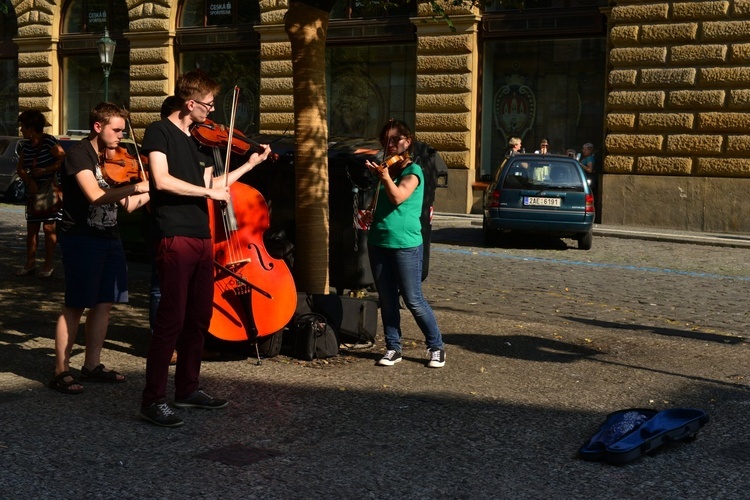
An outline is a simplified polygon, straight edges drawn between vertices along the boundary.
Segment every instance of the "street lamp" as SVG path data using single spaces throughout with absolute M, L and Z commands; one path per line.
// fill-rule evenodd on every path
M 108 29 L 105 27 L 104 36 L 96 42 L 104 75 L 104 101 L 108 101 L 108 93 L 109 77 L 114 55 L 116 45 L 116 41 L 109 37 Z

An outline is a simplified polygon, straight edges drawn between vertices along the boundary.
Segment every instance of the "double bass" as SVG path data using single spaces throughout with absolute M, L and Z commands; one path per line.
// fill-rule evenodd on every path
M 291 272 L 284 260 L 272 257 L 265 248 L 262 236 L 270 226 L 270 215 L 267 204 L 261 193 L 251 186 L 235 181 L 230 187 L 231 202 L 227 204 L 209 200 L 209 223 L 213 242 L 215 271 L 213 313 L 209 329 L 212 335 L 222 340 L 235 341 L 254 340 L 280 331 L 287 325 L 295 311 L 297 302 L 296 288 Z M 236 86 L 229 130 L 224 139 L 223 133 L 207 138 L 205 129 L 193 134 L 198 141 L 213 148 L 217 169 L 224 169 L 224 177 L 227 182 L 231 154 L 233 149 L 234 122 L 239 90 Z M 218 147 L 227 147 L 226 161 L 222 162 L 218 152 Z M 260 146 L 254 143 L 249 149 L 259 150 Z

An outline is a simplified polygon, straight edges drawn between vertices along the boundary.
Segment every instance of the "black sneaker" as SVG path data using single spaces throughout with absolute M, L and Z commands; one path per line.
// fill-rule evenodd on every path
M 389 349 L 382 358 L 378 361 L 378 365 L 385 366 L 392 366 L 402 360 L 401 352 L 394 350 Z
M 426 367 L 437 368 L 442 368 L 445 364 L 445 351 L 441 349 L 428 349 L 429 360 Z
M 183 425 L 183 420 L 177 416 L 167 402 L 163 401 L 154 403 L 147 407 L 141 408 L 140 413 L 141 418 L 147 420 L 156 425 L 166 427 L 177 427 Z
M 226 407 L 228 405 L 228 401 L 226 400 L 214 398 L 206 393 L 202 390 L 198 388 L 190 397 L 183 399 L 175 399 L 174 406 L 181 408 L 191 408 L 214 409 L 218 409 Z

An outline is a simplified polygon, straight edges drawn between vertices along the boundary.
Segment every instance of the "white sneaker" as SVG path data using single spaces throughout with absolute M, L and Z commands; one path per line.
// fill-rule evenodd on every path
M 384 356 L 378 361 L 378 365 L 385 366 L 392 366 L 402 360 L 401 352 L 394 350 L 387 350 Z

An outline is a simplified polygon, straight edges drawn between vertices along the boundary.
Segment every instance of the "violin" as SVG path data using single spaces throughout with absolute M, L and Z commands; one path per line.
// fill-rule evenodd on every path
M 197 123 L 191 129 L 192 136 L 200 143 L 205 146 L 210 147 L 226 148 L 229 142 L 230 130 L 225 126 L 208 119 L 203 123 Z M 231 146 L 231 151 L 236 154 L 243 155 L 254 152 L 264 152 L 262 146 L 257 142 L 248 137 L 235 127 L 232 131 Z M 278 158 L 278 154 L 272 152 L 268 158 L 275 162 Z
M 100 163 L 100 167 L 104 180 L 112 187 L 140 182 L 142 180 L 142 167 L 141 163 L 147 163 L 148 159 L 140 155 L 140 163 L 138 157 L 130 154 L 125 147 L 118 146 L 116 149 L 106 151 L 102 156 Z M 112 157 L 108 158 L 109 151 L 112 151 Z
M 408 154 L 400 155 L 396 154 L 388 158 L 382 163 L 377 168 L 381 171 L 388 169 L 408 159 Z M 378 177 L 378 182 L 376 186 L 375 195 L 371 204 L 369 210 L 374 213 L 377 204 L 382 180 Z
M 389 169 L 393 166 L 402 162 L 408 159 L 408 155 L 398 155 L 398 154 L 388 158 L 384 162 L 379 165 L 379 169 L 381 170 L 385 169 Z

